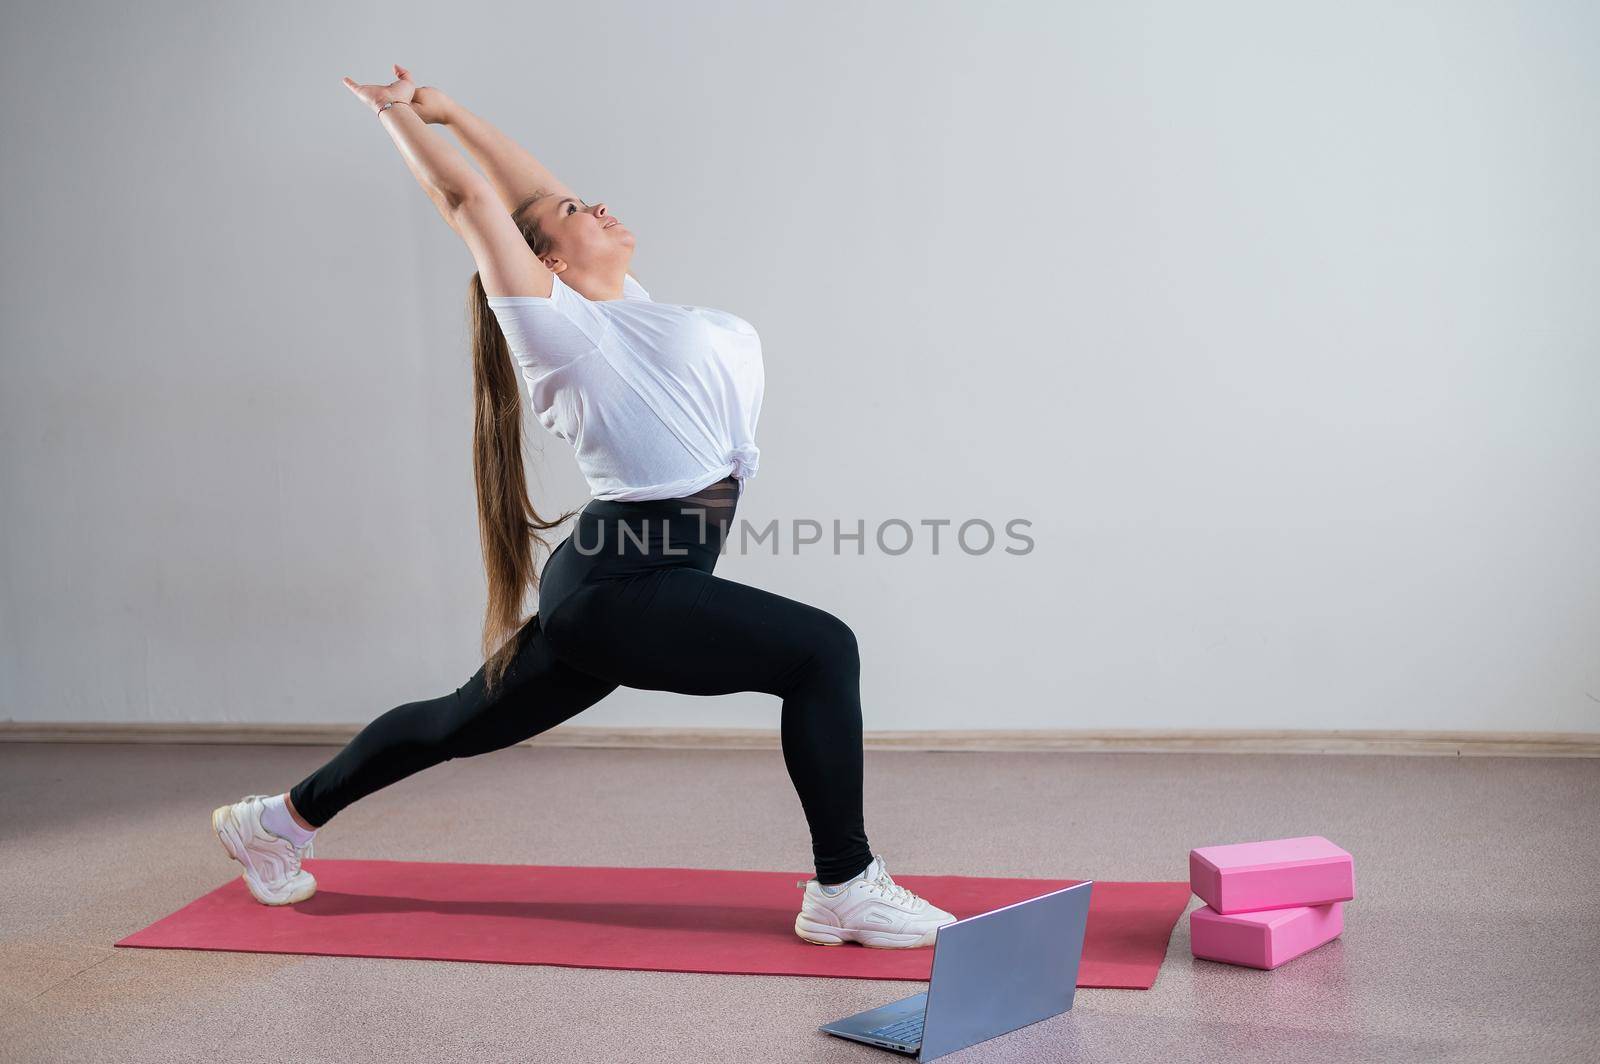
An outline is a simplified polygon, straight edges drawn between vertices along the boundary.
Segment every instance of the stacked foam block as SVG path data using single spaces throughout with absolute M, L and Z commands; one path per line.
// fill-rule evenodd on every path
M 1321 836 L 1293 838 L 1197 848 L 1190 852 L 1191 889 L 1207 904 L 1190 913 L 1192 953 L 1199 958 L 1270 970 L 1338 937 L 1343 930 L 1343 904 L 1354 897 L 1353 861 L 1350 854 Z

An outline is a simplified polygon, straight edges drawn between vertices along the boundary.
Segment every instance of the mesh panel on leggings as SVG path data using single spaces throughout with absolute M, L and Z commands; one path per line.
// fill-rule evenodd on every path
M 720 481 L 701 489 L 696 493 L 680 500 L 685 511 L 697 508 L 704 511 L 704 526 L 715 526 L 725 536 L 733 518 L 739 494 L 739 483 L 735 477 L 730 476 Z
M 733 509 L 734 503 L 739 501 L 739 481 L 732 477 L 724 477 L 713 485 L 707 485 L 689 496 L 684 497 L 682 502 L 693 502 L 694 506 L 707 506 L 718 512 Z

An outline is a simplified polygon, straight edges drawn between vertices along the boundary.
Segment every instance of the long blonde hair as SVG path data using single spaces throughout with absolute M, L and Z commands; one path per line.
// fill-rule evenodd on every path
M 473 458 L 481 547 L 489 591 L 482 640 L 487 691 L 492 696 L 520 645 L 517 637 L 533 617 L 522 614 L 525 593 L 537 590 L 536 545 L 551 550 L 551 542 L 539 533 L 561 525 L 577 510 L 546 521 L 535 511 L 528 496 L 522 445 L 522 392 L 518 370 L 486 295 L 479 272 L 470 278 L 468 300 L 472 339 L 474 409 Z M 549 193 L 538 193 L 518 205 L 511 215 L 531 248 L 541 259 L 549 251 L 548 241 L 526 209 Z

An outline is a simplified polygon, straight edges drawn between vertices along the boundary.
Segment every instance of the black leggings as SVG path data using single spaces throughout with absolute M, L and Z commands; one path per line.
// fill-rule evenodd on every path
M 851 627 L 834 615 L 805 603 L 712 575 L 737 501 L 738 484 L 732 477 L 684 499 L 631 502 L 592 499 L 579 514 L 572 532 L 552 553 L 541 574 L 538 611 L 518 634 L 518 650 L 493 699 L 486 696 L 483 668 L 451 694 L 398 706 L 371 722 L 339 754 L 289 791 L 293 806 L 307 822 L 319 827 L 357 799 L 437 763 L 505 748 L 548 730 L 593 705 L 619 686 L 708 696 L 755 690 L 782 697 L 781 736 L 784 762 L 809 824 L 817 879 L 824 883 L 844 882 L 864 870 L 873 858 L 864 828 L 862 720 L 857 642 Z

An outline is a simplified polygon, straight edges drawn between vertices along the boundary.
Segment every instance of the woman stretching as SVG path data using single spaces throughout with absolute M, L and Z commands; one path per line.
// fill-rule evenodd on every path
M 493 126 L 398 67 L 390 85 L 343 83 L 375 113 L 442 217 L 466 243 L 479 269 L 470 281 L 475 405 L 474 456 L 480 535 L 489 585 L 483 668 L 450 695 L 395 707 L 369 724 L 337 756 L 283 794 L 250 796 L 213 812 L 213 827 L 256 900 L 276 906 L 311 898 L 317 884 L 300 862 L 311 855 L 314 833 L 351 802 L 430 766 L 508 747 L 550 729 L 598 702 L 619 686 L 708 696 L 759 690 L 782 698 L 781 751 L 810 828 L 816 877 L 806 881 L 794 931 L 807 942 L 895 948 L 926 947 L 954 916 L 893 882 L 864 832 L 859 650 L 851 627 L 820 608 L 712 575 L 744 484 L 757 470 L 756 428 L 764 387 L 761 345 L 754 328 L 733 314 L 701 307 L 656 303 L 628 270 L 636 237 L 601 204 L 587 205 Z M 520 370 L 540 422 L 572 445 L 593 496 L 537 575 L 534 544 L 573 514 L 545 521 L 529 503 L 522 459 Z M 482 175 L 427 126 L 448 125 L 483 169 Z M 537 612 L 524 619 L 521 604 L 529 587 L 537 590 Z

